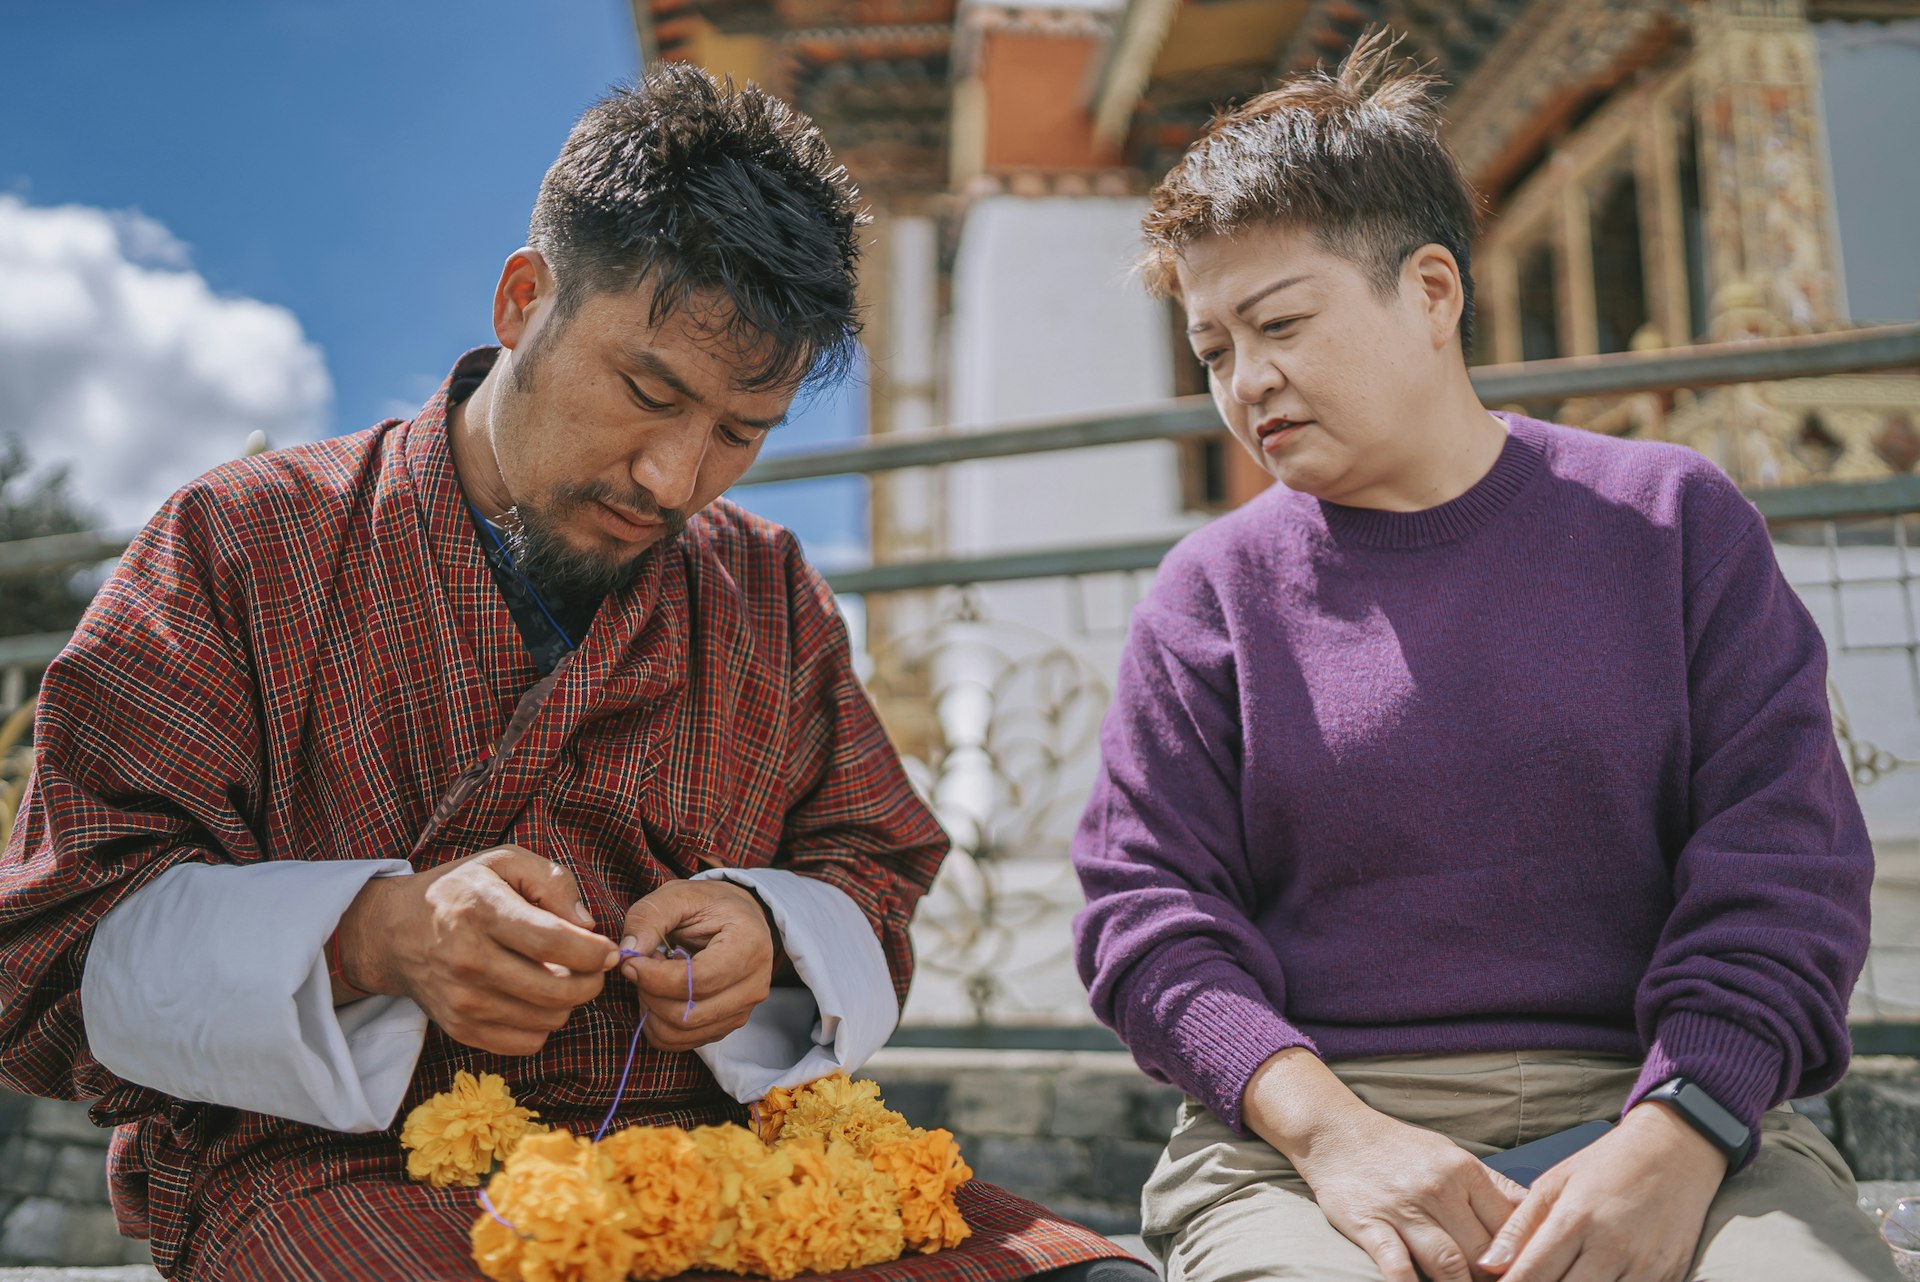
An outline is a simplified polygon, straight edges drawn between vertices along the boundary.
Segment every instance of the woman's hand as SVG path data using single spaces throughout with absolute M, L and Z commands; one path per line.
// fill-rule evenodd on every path
M 1699 1242 L 1707 1211 L 1726 1174 L 1726 1158 L 1667 1105 L 1656 1102 L 1635 1106 L 1613 1131 L 1561 1162 L 1537 1179 L 1525 1200 L 1478 1263 L 1507 1282 L 1675 1282 L 1684 1277 Z
M 1398 1121 L 1366 1106 L 1310 1052 L 1297 1049 L 1282 1052 L 1262 1066 L 1250 1081 L 1243 1101 L 1248 1124 L 1292 1162 L 1332 1225 L 1367 1252 L 1389 1282 L 1415 1282 L 1421 1274 L 1432 1282 L 1473 1282 L 1472 1261 L 1489 1247 L 1527 1193 L 1439 1133 Z

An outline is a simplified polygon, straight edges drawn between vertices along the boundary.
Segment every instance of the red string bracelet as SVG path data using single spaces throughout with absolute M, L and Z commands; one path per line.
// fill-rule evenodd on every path
M 344 975 L 344 965 L 337 928 L 328 938 L 323 949 L 329 978 L 348 994 L 347 1001 L 358 1000 L 372 995 L 354 986 Z

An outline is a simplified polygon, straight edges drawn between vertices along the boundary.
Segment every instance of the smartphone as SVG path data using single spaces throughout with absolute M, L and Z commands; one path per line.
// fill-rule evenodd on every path
M 1524 1187 L 1528 1187 L 1548 1169 L 1610 1131 L 1613 1123 L 1598 1119 L 1489 1156 L 1483 1159 L 1487 1165 Z

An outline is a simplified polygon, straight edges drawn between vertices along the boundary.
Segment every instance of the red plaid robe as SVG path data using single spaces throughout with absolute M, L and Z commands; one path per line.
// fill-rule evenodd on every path
M 37 766 L 0 869 L 0 1081 L 30 1093 L 94 1101 L 93 1120 L 117 1128 L 110 1167 L 124 1228 L 149 1230 L 157 1263 L 169 1275 L 199 1278 L 467 1277 L 472 1195 L 433 1194 L 405 1182 L 397 1131 L 353 1136 L 237 1110 L 186 1103 L 119 1079 L 88 1055 L 78 988 L 93 927 L 116 903 L 176 863 L 404 856 L 453 776 L 491 747 L 535 671 L 465 515 L 447 443 L 445 386 L 415 420 L 228 464 L 180 491 L 139 536 L 44 679 L 36 725 Z M 785 867 L 843 889 L 874 925 L 902 997 L 912 974 L 908 923 L 947 846 L 939 826 L 913 794 L 852 669 L 847 639 L 830 594 L 787 533 L 720 501 L 692 521 L 678 544 L 651 555 L 640 582 L 605 601 L 568 672 L 518 749 L 415 862 L 423 868 L 511 840 L 570 867 L 602 931 L 617 930 L 629 904 L 663 883 L 713 865 Z M 466 1048 L 431 1029 L 403 1113 L 464 1070 L 501 1072 L 520 1100 L 552 1123 L 587 1130 L 609 1106 L 639 1007 L 630 992 L 612 984 L 529 1059 L 504 1059 Z M 968 1204 L 982 1231 L 970 1249 L 890 1266 L 893 1277 L 991 1282 L 1114 1252 L 1101 1240 L 979 1184 Z M 704 1124 L 743 1117 L 695 1056 L 644 1049 L 621 1111 L 625 1123 Z

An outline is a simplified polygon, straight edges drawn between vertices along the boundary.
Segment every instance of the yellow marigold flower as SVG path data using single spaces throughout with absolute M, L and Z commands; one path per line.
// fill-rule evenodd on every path
M 632 1127 L 609 1136 L 598 1146 L 610 1163 L 616 1179 L 625 1185 L 631 1205 L 637 1250 L 629 1275 L 643 1282 L 674 1276 L 691 1268 L 697 1251 L 710 1239 L 716 1222 L 719 1185 L 706 1158 L 684 1130 L 677 1128 Z
M 898 1188 L 892 1177 L 883 1173 L 847 1143 L 835 1140 L 826 1146 L 823 1159 L 831 1180 L 840 1223 L 832 1249 L 824 1249 L 812 1264 L 815 1271 L 828 1272 L 859 1268 L 898 1259 L 905 1249 Z
M 546 1130 L 532 1120 L 537 1114 L 517 1105 L 501 1076 L 494 1074 L 474 1075 L 460 1070 L 451 1089 L 434 1096 L 410 1112 L 403 1126 L 400 1143 L 409 1150 L 408 1176 L 438 1188 L 452 1185 L 475 1186 L 496 1161 L 506 1158 L 525 1135 Z
M 877 1141 L 868 1157 L 876 1169 L 892 1177 L 898 1189 L 905 1244 L 926 1253 L 958 1245 L 972 1234 L 954 1200 L 955 1191 L 973 1177 L 949 1131 L 916 1129 L 904 1138 L 883 1138 Z
M 495 1282 L 620 1282 L 627 1277 L 637 1250 L 633 1208 L 625 1186 L 614 1170 L 612 1162 L 589 1141 L 560 1131 L 526 1138 L 508 1158 L 502 1171 L 489 1182 L 486 1193 L 505 1225 L 483 1210 L 471 1230 L 474 1260 L 484 1274 Z
M 811 1138 L 848 1143 L 864 1156 L 882 1138 L 901 1138 L 912 1132 L 902 1115 L 887 1109 L 880 1097 L 878 1084 L 869 1080 L 853 1081 L 841 1073 L 816 1081 L 793 1092 L 781 1110 L 772 1142 Z

